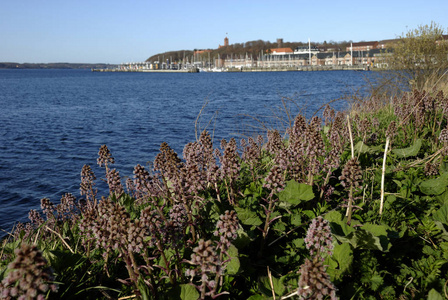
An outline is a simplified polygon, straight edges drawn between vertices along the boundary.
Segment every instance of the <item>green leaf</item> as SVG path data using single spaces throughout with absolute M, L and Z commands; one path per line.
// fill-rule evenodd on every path
M 181 294 L 180 296 L 182 300 L 195 300 L 199 299 L 200 296 L 198 290 L 193 285 L 187 284 L 181 284 Z
M 240 268 L 240 261 L 238 257 L 238 249 L 233 245 L 231 245 L 228 250 L 227 253 L 229 256 L 231 260 L 228 263 L 226 267 L 227 274 L 232 275 L 233 275 L 237 274 Z
M 333 250 L 333 254 L 331 258 L 327 258 L 328 263 L 329 266 L 327 270 L 328 274 L 331 276 L 332 280 L 340 280 L 344 273 L 350 270 L 353 260 L 353 251 L 348 243 L 344 243 L 342 244 L 336 244 Z
M 301 216 L 297 214 L 293 214 L 295 215 L 291 215 L 291 225 L 297 226 L 301 224 L 302 220 L 301 222 Z
M 142 277 L 139 277 L 137 285 L 139 291 L 143 300 L 150 300 L 151 298 L 151 293 L 150 289 L 146 283 L 144 281 Z
M 420 183 L 419 187 L 421 192 L 427 195 L 440 195 L 444 192 L 445 192 L 446 188 L 448 185 L 448 173 L 445 173 L 438 177 L 439 178 L 431 179 L 427 180 Z
M 257 184 L 257 182 L 251 182 L 246 188 L 244 192 L 244 195 L 249 195 L 260 196 L 260 195 L 261 189 L 260 191 L 261 184 Z
M 429 293 L 428 294 L 428 298 L 426 299 L 431 300 L 443 300 L 443 298 L 441 294 L 434 289 L 431 289 Z
M 244 229 L 240 226 L 237 230 L 237 236 L 236 240 L 234 240 L 233 244 L 240 249 L 245 247 L 249 245 L 252 240 L 251 239 Z
M 392 246 L 389 237 L 390 236 L 389 231 L 393 230 L 389 227 L 385 225 L 379 225 L 367 223 L 362 226 L 362 229 L 367 231 L 371 233 L 375 236 L 379 238 L 381 246 L 383 250 L 381 251 L 388 251 Z M 395 232 L 391 232 L 397 234 L 399 234 Z
M 275 294 L 280 296 L 284 294 L 285 290 L 285 286 L 283 284 L 280 279 L 273 276 L 271 276 L 272 281 L 272 285 L 274 289 Z M 269 277 L 265 276 L 260 278 L 260 282 L 262 286 L 262 288 L 266 289 L 267 294 L 271 295 L 272 293 L 272 289 Z
M 370 232 L 363 229 L 359 229 L 346 236 L 342 236 L 334 235 L 340 242 L 344 243 L 348 243 L 352 245 L 355 249 L 378 250 L 385 252 L 387 252 L 390 248 L 392 246 L 387 238 L 383 236 L 381 238 Z
M 253 295 L 248 298 L 247 300 L 263 300 L 268 299 L 267 297 L 263 295 L 257 294 L 258 295 Z
M 354 150 L 358 153 L 360 154 L 367 153 L 371 153 L 371 149 L 361 141 L 360 141 L 354 146 Z
M 438 210 L 434 213 L 433 218 L 436 221 L 438 221 L 448 226 L 448 203 L 446 203 Z
M 420 150 L 420 149 L 422 145 L 422 141 L 421 139 L 417 139 L 414 143 L 414 144 L 406 148 L 398 149 L 393 149 L 392 152 L 399 158 L 405 158 L 409 157 L 416 156 Z
M 236 207 L 234 208 L 237 213 L 238 218 L 241 222 L 242 224 L 247 225 L 259 226 L 263 223 L 256 213 L 257 212 L 244 208 Z
M 324 216 L 324 220 L 325 219 L 330 222 L 330 226 L 333 234 L 335 235 L 342 236 L 346 236 L 352 232 L 355 231 L 353 228 L 348 225 L 346 220 L 339 211 L 333 210 L 335 211 L 331 211 Z
M 304 201 L 308 201 L 314 199 L 314 194 L 311 186 L 303 183 L 299 183 L 294 180 L 286 181 L 285 189 L 278 194 L 280 201 L 289 203 L 293 205 L 296 205 Z
M 373 291 L 376 291 L 382 285 L 384 281 L 382 277 L 380 275 L 376 274 L 374 274 L 370 279 L 371 286 Z

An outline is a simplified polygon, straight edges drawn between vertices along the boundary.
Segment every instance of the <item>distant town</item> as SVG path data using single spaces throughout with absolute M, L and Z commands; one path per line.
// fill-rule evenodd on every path
M 244 53 L 245 48 L 237 44 L 231 45 L 226 35 L 223 45 L 219 45 L 217 49 L 200 49 L 180 51 L 174 51 L 155 55 L 143 62 L 128 62 L 117 65 L 100 63 L 96 64 L 68 63 L 58 63 L 38 64 L 28 63 L 0 62 L 0 69 L 89 69 L 93 71 L 110 72 L 251 72 L 264 71 L 304 71 L 327 70 L 369 70 L 383 67 L 387 65 L 386 59 L 392 52 L 397 39 L 362 42 L 342 42 L 346 49 L 340 45 L 331 43 L 315 44 L 310 42 L 306 43 L 284 43 L 281 37 L 275 43 L 256 41 L 245 43 L 251 45 L 261 43 L 262 49 L 259 44 L 257 48 L 252 47 Z M 443 35 L 443 40 L 448 40 L 448 35 Z
M 230 72 L 245 71 L 283 71 L 306 70 L 345 69 L 356 69 L 367 70 L 380 67 L 385 63 L 384 57 L 388 55 L 390 47 L 396 40 L 390 40 L 376 41 L 352 43 L 344 49 L 337 48 L 312 46 L 310 42 L 307 46 L 300 46 L 293 49 L 288 47 L 283 47 L 283 39 L 277 39 L 276 48 L 271 48 L 260 51 L 260 53 L 231 54 L 219 55 L 212 57 L 212 50 L 196 50 L 189 56 L 185 56 L 180 59 L 174 60 L 168 58 L 160 60 L 140 62 L 126 63 L 120 64 L 115 71 L 165 72 L 169 71 L 192 72 L 221 72 L 226 71 Z M 226 36 L 224 43 L 221 47 L 229 47 L 229 40 Z

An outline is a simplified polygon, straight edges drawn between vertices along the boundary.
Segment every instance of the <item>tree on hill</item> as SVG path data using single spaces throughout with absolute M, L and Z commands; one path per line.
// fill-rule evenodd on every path
M 399 79 L 400 86 L 411 88 L 431 90 L 435 88 L 440 88 L 440 84 L 446 84 L 448 65 L 448 37 L 444 35 L 445 30 L 438 24 L 433 22 L 429 25 L 422 25 L 415 29 L 409 31 L 400 37 L 392 46 L 393 51 L 387 60 L 387 70 Z
M 164 59 L 170 59 L 174 62 L 182 62 L 186 57 L 190 61 L 194 55 L 195 55 L 194 59 L 204 61 L 209 59 L 213 59 L 218 57 L 223 58 L 249 55 L 256 59 L 260 56 L 261 53 L 266 53 L 270 50 L 278 48 L 277 42 L 273 42 L 260 40 L 255 40 L 242 43 L 236 43 L 226 46 L 222 46 L 217 49 L 207 49 L 212 51 L 198 54 L 193 53 L 196 51 L 186 50 L 173 51 L 157 54 L 150 57 L 145 61 L 150 62 L 158 61 Z M 331 41 L 325 45 L 313 42 L 310 45 L 325 48 L 336 48 L 343 49 L 351 43 L 346 41 L 340 42 Z M 303 46 L 308 46 L 308 43 L 300 42 L 284 42 L 281 48 L 290 48 L 293 50 L 298 47 Z

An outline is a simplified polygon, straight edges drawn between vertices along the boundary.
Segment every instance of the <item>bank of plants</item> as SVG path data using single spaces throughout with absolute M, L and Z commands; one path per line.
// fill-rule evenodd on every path
M 203 131 L 197 140 L 186 145 L 181 156 L 163 142 L 154 162 L 145 166 L 136 165 L 132 176 L 124 177 L 114 167 L 114 156 L 105 144 L 100 148 L 97 163 L 105 172 L 98 179 L 91 166 L 85 165 L 81 172 L 80 195 L 64 194 L 57 204 L 46 198 L 41 200 L 41 211 L 30 210 L 28 224 L 17 224 L 1 245 L 0 282 L 1 296 L 6 299 L 220 299 L 443 299 L 448 294 L 448 96 L 438 91 L 415 90 L 393 99 L 371 98 L 355 103 L 348 113 L 336 112 L 328 105 L 321 116 L 309 120 L 299 114 L 285 133 L 272 129 L 264 136 L 225 140 L 216 145 L 207 131 Z M 108 193 L 100 194 L 98 186 L 107 183 Z

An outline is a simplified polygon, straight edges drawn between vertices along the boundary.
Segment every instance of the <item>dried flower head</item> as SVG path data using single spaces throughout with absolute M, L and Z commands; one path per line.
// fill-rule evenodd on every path
M 222 144 L 225 145 L 224 152 L 220 158 L 221 168 L 221 174 L 222 178 L 227 177 L 233 180 L 239 176 L 240 166 L 240 159 L 237 150 L 237 146 L 236 142 L 233 137 L 228 143 L 223 140 Z
M 179 169 L 182 164 L 180 159 L 175 151 L 165 142 L 163 142 L 160 147 L 160 153 L 158 153 L 154 161 L 154 170 L 160 172 L 165 179 L 171 180 L 177 177 Z
M 114 164 L 114 159 L 111 154 L 110 151 L 106 145 L 101 145 L 98 154 L 99 158 L 98 156 L 97 162 L 100 167 L 104 166 L 103 165 L 107 167 L 110 164 Z
M 36 246 L 30 246 L 24 243 L 23 243 L 20 248 L 15 250 L 16 259 L 7 266 L 10 271 L 0 284 L 1 296 L 2 299 L 10 299 L 14 298 L 23 299 L 44 299 L 49 290 L 56 292 L 57 290 L 57 285 L 53 283 L 53 273 L 51 269 L 47 267 L 47 262 L 46 260 Z
M 39 213 L 35 210 L 30 210 L 28 216 L 29 219 L 34 226 L 37 227 L 41 226 L 45 221 L 44 220 Z
M 53 218 L 54 218 L 54 214 L 55 206 L 48 198 L 45 198 L 41 199 L 41 208 L 46 216 L 48 221 Z
M 306 259 L 304 263 L 300 269 L 300 278 L 298 283 L 299 287 L 298 294 L 305 299 L 324 299 L 328 296 L 333 300 L 337 300 L 336 293 L 336 288 L 333 283 L 332 283 L 328 274 L 326 271 L 322 261 L 317 255 L 312 260 Z
M 57 217 L 58 220 L 64 221 L 73 220 L 77 218 L 77 214 L 75 213 L 75 209 L 76 197 L 70 193 L 66 193 L 61 197 L 60 204 L 56 205 Z
M 95 185 L 94 181 L 96 178 L 90 166 L 88 165 L 84 165 L 81 172 L 81 177 L 80 192 L 81 196 L 86 196 L 86 199 L 91 200 L 95 198 L 96 194 L 96 190 L 94 190 L 94 185 Z
M 330 124 L 334 118 L 335 116 L 335 112 L 333 108 L 331 108 L 329 104 L 327 104 L 324 109 L 323 114 L 324 121 L 326 126 Z
M 284 148 L 284 147 L 281 135 L 280 134 L 277 130 L 270 130 L 272 131 L 268 131 L 267 136 L 268 140 L 266 146 L 267 151 L 275 155 L 280 149 Z
M 443 128 L 445 129 L 442 129 L 439 136 L 439 140 L 443 143 L 448 143 L 448 128 Z
M 386 131 L 386 137 L 392 139 L 393 139 L 393 138 L 396 134 L 397 129 L 396 127 L 396 123 L 395 121 L 391 121 L 391 122 L 388 127 Z
M 429 177 L 438 175 L 439 173 L 439 166 L 435 163 L 426 162 L 424 171 L 425 175 Z
M 342 171 L 342 175 L 338 178 L 341 180 L 341 184 L 344 186 L 352 186 L 356 188 L 360 186 L 362 181 L 362 174 L 361 167 L 360 167 L 358 159 L 355 157 L 349 160 L 344 167 Z

